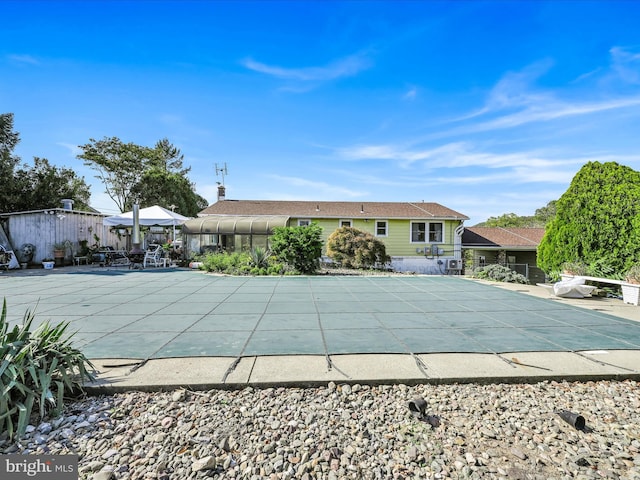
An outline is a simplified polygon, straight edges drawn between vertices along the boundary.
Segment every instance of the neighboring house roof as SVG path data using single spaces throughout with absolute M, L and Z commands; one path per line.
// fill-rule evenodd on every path
M 397 218 L 411 219 L 416 218 L 450 219 L 467 220 L 467 216 L 436 203 L 429 202 L 348 202 L 306 201 L 274 201 L 252 200 L 219 200 L 199 213 L 198 216 L 215 215 L 286 215 L 299 218 L 378 218 L 382 219 Z
M 464 247 L 471 248 L 500 248 L 523 249 L 536 249 L 545 233 L 545 228 L 514 228 L 492 227 L 465 227 L 462 237 L 462 243 Z

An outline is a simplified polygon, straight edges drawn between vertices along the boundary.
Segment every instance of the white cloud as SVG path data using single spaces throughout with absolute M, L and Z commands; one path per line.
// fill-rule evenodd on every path
M 417 95 L 418 92 L 416 87 L 411 87 L 403 96 L 404 101 L 405 100 L 412 101 L 416 99 Z
M 622 47 L 614 47 L 610 49 L 611 59 L 611 69 L 624 81 L 633 84 L 640 84 L 640 53 L 631 51 Z
M 167 113 L 163 114 L 161 114 L 158 118 L 159 121 L 164 124 L 172 126 L 175 125 L 179 125 L 183 122 L 183 118 L 179 115 Z
M 271 76 L 282 79 L 303 82 L 322 82 L 356 75 L 361 71 L 369 68 L 372 63 L 366 55 L 362 54 L 355 54 L 332 62 L 324 66 L 316 67 L 288 68 L 272 65 L 270 65 L 250 59 L 246 59 L 241 63 L 248 69 Z
M 541 102 L 547 101 L 551 96 L 547 93 L 533 91 L 533 85 L 538 78 L 542 76 L 553 66 L 551 61 L 546 60 L 529 65 L 519 72 L 509 72 L 504 75 L 493 88 L 490 93 L 486 102 L 488 110 L 510 109 L 510 108 L 536 105 Z
M 347 177 L 365 185 L 382 185 L 392 187 L 417 188 L 429 186 L 482 186 L 491 189 L 493 185 L 500 185 L 508 189 L 516 185 L 533 184 L 568 185 L 575 174 L 583 165 L 590 161 L 607 162 L 614 161 L 626 164 L 640 164 L 640 154 L 619 154 L 582 151 L 576 155 L 574 151 L 561 148 L 513 151 L 502 153 L 483 149 L 468 142 L 455 142 L 428 149 L 414 149 L 389 145 L 361 145 L 337 150 L 338 157 L 365 162 L 371 160 L 387 160 L 403 170 L 393 172 L 389 168 L 370 170 L 365 174 L 352 174 L 345 170 L 332 173 L 338 177 Z
M 82 153 L 82 149 L 77 146 L 78 145 L 62 142 L 57 142 L 57 145 L 61 146 L 69 150 L 70 154 L 75 158 L 78 155 Z
M 528 124 L 554 121 L 566 118 L 592 115 L 607 111 L 636 107 L 640 104 L 640 95 L 636 92 L 625 95 L 618 93 L 613 95 L 601 88 L 583 92 L 578 97 L 566 92 L 563 99 L 559 94 L 563 89 L 556 92 L 536 88 L 534 83 L 552 67 L 552 61 L 541 61 L 533 64 L 518 72 L 507 72 L 488 93 L 484 106 L 454 119 L 451 123 L 461 123 L 460 127 L 455 127 L 432 134 L 430 138 L 436 138 L 520 127 Z M 629 51 L 615 46 L 611 51 L 611 65 L 604 77 L 614 75 L 631 84 L 640 84 L 640 54 Z M 571 83 L 592 79 L 597 83 L 598 72 L 602 69 L 598 68 L 579 77 Z
M 298 188 L 305 189 L 304 198 L 310 198 L 318 200 L 324 199 L 347 198 L 355 198 L 367 195 L 367 192 L 358 191 L 330 184 L 320 181 L 313 181 L 301 178 L 276 175 L 268 175 L 268 177 L 274 180 L 280 185 L 284 184 Z M 277 192 L 282 198 L 283 191 Z
M 15 63 L 22 64 L 35 65 L 39 65 L 40 61 L 34 57 L 30 55 L 26 54 L 11 54 L 7 56 L 10 61 Z
M 495 119 L 449 131 L 448 135 L 487 131 L 501 129 L 511 128 L 535 122 L 551 121 L 569 117 L 589 115 L 606 111 L 626 108 L 640 105 L 640 95 L 615 99 L 605 99 L 599 101 L 568 103 L 554 101 L 542 102 L 516 113 L 502 116 Z
M 512 167 L 524 165 L 540 168 L 568 161 L 556 158 L 544 158 L 544 152 L 531 151 L 515 152 L 501 154 L 484 151 L 478 151 L 472 144 L 465 142 L 454 142 L 428 149 L 409 149 L 392 145 L 361 145 L 339 149 L 338 154 L 343 158 L 351 160 L 389 160 L 396 161 L 402 168 L 408 168 L 418 161 L 430 168 L 447 168 L 482 167 L 493 168 Z

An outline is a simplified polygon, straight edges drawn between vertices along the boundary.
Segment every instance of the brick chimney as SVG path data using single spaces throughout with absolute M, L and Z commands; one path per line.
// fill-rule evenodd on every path
M 224 201 L 225 199 L 225 186 L 220 184 L 219 186 L 218 184 L 218 189 L 217 200 L 220 201 Z

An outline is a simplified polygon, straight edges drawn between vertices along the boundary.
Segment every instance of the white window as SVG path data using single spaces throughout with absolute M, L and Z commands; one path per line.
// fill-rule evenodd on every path
M 425 234 L 426 232 L 426 222 L 411 222 L 411 243 L 424 243 L 426 238 Z
M 383 220 L 377 220 L 375 226 L 376 237 L 377 236 L 382 236 L 386 237 L 388 234 L 388 222 Z
M 298 226 L 310 226 L 311 224 L 311 220 L 309 219 L 299 219 L 298 222 Z
M 429 223 L 425 222 L 411 222 L 411 243 L 426 243 L 427 241 L 430 243 L 443 243 L 443 222 L 433 222 Z
M 339 225 L 341 227 L 351 227 L 352 225 L 352 221 L 350 220 L 340 220 Z
M 435 242 L 439 243 L 443 242 L 443 223 L 437 222 L 439 223 L 429 223 L 429 242 Z

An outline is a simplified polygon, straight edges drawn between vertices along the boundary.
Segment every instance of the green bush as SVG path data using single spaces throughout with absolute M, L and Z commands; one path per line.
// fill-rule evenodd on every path
M 623 280 L 624 276 L 621 272 L 617 271 L 617 268 L 609 263 L 606 259 L 602 258 L 603 259 L 598 259 L 587 266 L 586 271 L 586 275 L 594 277 L 607 278 L 619 280 Z
M 303 274 L 311 274 L 316 272 L 320 265 L 320 258 L 322 254 L 322 228 L 313 222 L 310 226 L 284 227 L 275 227 L 270 241 L 272 253 L 281 261 L 285 263 L 296 271 Z
M 251 259 L 250 255 L 245 252 L 240 252 L 228 253 L 224 253 L 206 253 L 202 259 L 202 268 L 208 272 L 227 273 L 225 274 L 235 275 L 242 274 L 242 266 L 249 266 Z
M 202 262 L 202 269 L 209 272 L 223 273 L 230 275 L 281 275 L 286 273 L 286 267 L 267 251 L 261 247 L 257 247 L 250 252 L 218 253 L 208 253 L 197 259 Z
M 81 392 L 85 380 L 92 381 L 94 378 L 90 371 L 94 367 L 82 353 L 71 345 L 72 334 L 67 334 L 68 321 L 52 327 L 47 321 L 43 323 L 31 333 L 31 328 L 35 315 L 29 311 L 25 313 L 22 325 L 17 325 L 10 329 L 6 318 L 7 310 L 5 298 L 0 316 L 0 353 L 2 361 L 0 365 L 0 432 L 6 431 L 10 439 L 23 436 L 36 406 L 41 420 L 49 411 L 56 415 L 62 411 L 64 397 Z
M 508 267 L 497 264 L 493 264 L 475 269 L 472 276 L 475 278 L 502 282 L 524 284 L 528 284 L 528 281 L 526 277 L 508 268 Z
M 342 266 L 349 268 L 367 269 L 370 268 L 382 268 L 389 263 L 391 259 L 386 253 L 385 244 L 374 237 L 371 233 L 362 231 L 351 227 L 341 227 L 334 231 L 329 237 L 327 241 L 327 255 Z
M 551 270 L 546 276 L 546 281 L 553 283 L 555 283 L 562 280 L 561 275 L 563 272 L 559 270 Z
M 562 262 L 561 267 L 562 272 L 573 275 L 586 275 L 588 268 L 587 264 L 581 261 L 573 261 L 569 262 Z
M 625 272 L 624 277 L 625 280 L 630 283 L 640 284 L 640 264 L 634 264 L 630 269 Z

